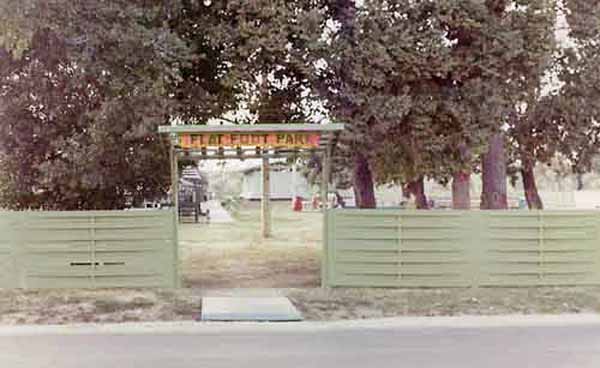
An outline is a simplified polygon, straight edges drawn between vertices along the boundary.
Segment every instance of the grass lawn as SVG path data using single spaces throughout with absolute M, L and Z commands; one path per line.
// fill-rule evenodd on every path
M 202 225 L 193 224 L 183 225 L 180 230 L 184 288 L 177 290 L 135 289 L 79 290 L 46 290 L 40 291 L 0 290 L 0 324 L 59 324 L 84 322 L 171 321 L 196 319 L 200 312 L 202 296 L 214 289 L 233 288 L 276 288 L 278 293 L 289 297 L 302 312 L 307 320 L 329 320 L 413 316 L 526 314 L 546 314 L 600 312 L 600 287 L 457 289 L 324 289 L 318 288 L 320 281 L 320 262 L 321 214 L 317 212 L 296 213 L 291 211 L 288 202 L 274 203 L 273 214 L 273 238 L 263 241 L 260 236 L 259 204 L 252 203 L 241 208 L 234 223 Z

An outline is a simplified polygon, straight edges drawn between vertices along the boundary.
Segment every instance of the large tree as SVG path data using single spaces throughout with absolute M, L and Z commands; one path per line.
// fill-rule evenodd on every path
M 182 77 L 177 84 L 177 98 L 181 103 L 180 117 L 191 123 L 204 123 L 208 118 L 219 117 L 242 110 L 247 114 L 232 114 L 234 123 L 286 123 L 307 120 L 311 116 L 310 103 L 315 97 L 308 79 L 310 46 L 322 33 L 322 8 L 314 1 L 303 0 L 287 1 L 258 0 L 254 1 L 229 0 L 208 2 L 194 1 L 183 1 L 180 11 L 173 16 L 170 23 L 173 29 L 193 51 L 194 59 L 190 66 L 182 69 Z
M 3 65 L 0 98 L 2 106 L 0 121 L 0 160 L 5 171 L 0 196 L 1 206 L 10 208 L 91 209 L 124 208 L 127 198 L 149 198 L 165 194 L 168 189 L 168 154 L 165 143 L 157 133 L 157 127 L 167 121 L 173 106 L 166 87 L 179 77 L 179 68 L 188 57 L 185 45 L 164 25 L 170 10 L 160 2 L 104 1 L 56 1 L 29 1 L 21 14 L 12 14 L 18 31 L 3 29 L 3 36 L 20 34 L 20 42 L 4 42 L 4 53 L 9 55 L 9 66 Z
M 529 8 L 522 20 L 532 26 L 526 54 L 522 64 L 522 77 L 519 81 L 520 91 L 516 95 L 515 111 L 510 123 L 510 134 L 515 162 L 520 166 L 525 195 L 530 209 L 543 209 L 543 204 L 538 192 L 533 169 L 536 163 L 550 165 L 556 157 L 561 157 L 578 177 L 591 170 L 592 164 L 600 149 L 600 129 L 597 124 L 600 113 L 600 92 L 598 88 L 600 68 L 597 46 L 600 41 L 600 25 L 598 21 L 600 14 L 600 5 L 593 2 L 572 0 L 556 2 L 548 1 L 545 9 Z M 549 27 L 557 10 L 559 14 L 565 15 L 567 23 L 561 26 L 563 35 L 568 36 L 559 43 L 554 40 L 554 27 Z
M 322 41 L 325 46 L 324 65 L 320 73 L 322 85 L 320 89 L 332 114 L 336 119 L 347 123 L 347 132 L 343 137 L 339 155 L 346 157 L 347 165 L 351 168 L 357 205 L 362 208 L 375 207 L 374 183 L 403 182 L 410 169 L 405 169 L 400 173 L 402 163 L 398 158 L 398 153 L 425 149 L 422 147 L 411 147 L 413 135 L 406 134 L 405 128 L 413 103 L 413 95 L 422 102 L 426 101 L 427 88 L 432 86 L 430 81 L 447 69 L 447 65 L 442 61 L 446 55 L 442 31 L 432 19 L 432 14 L 435 9 L 430 2 L 414 3 L 410 1 L 364 1 L 359 8 L 351 1 L 331 1 L 329 6 L 332 16 L 338 23 L 331 29 L 331 35 Z M 417 91 L 424 91 L 421 99 Z M 413 160 L 413 168 L 419 165 Z M 415 175 L 412 179 L 417 180 L 420 175 Z M 414 112 L 413 118 L 420 113 Z
M 598 49 L 600 42 L 600 4 L 596 2 L 588 2 L 580 0 L 564 0 L 565 11 L 569 29 L 569 38 L 572 44 L 566 49 L 559 62 L 558 79 L 562 85 L 554 99 L 555 113 L 554 120 L 561 128 L 562 137 L 559 141 L 559 153 L 569 160 L 575 174 L 581 174 L 591 170 L 594 158 L 600 153 L 600 55 Z
M 399 82 L 410 102 L 404 115 L 390 128 L 385 130 L 383 149 L 377 151 L 376 169 L 378 181 L 407 183 L 406 189 L 417 197 L 417 207 L 426 208 L 427 202 L 423 190 L 423 179 L 428 178 L 445 183 L 453 180 L 453 207 L 459 209 L 470 208 L 470 176 L 481 156 L 484 175 L 484 194 L 482 198 L 483 208 L 506 208 L 506 175 L 503 129 L 506 120 L 511 94 L 516 88 L 511 80 L 518 69 L 524 53 L 523 46 L 529 31 L 526 24 L 515 22 L 517 10 L 508 11 L 508 3 L 496 2 L 461 1 L 457 2 L 393 2 L 400 6 L 388 15 L 396 22 L 402 24 L 407 29 L 416 28 L 420 34 L 407 37 L 403 42 L 393 38 L 376 51 L 397 46 L 421 51 L 414 54 L 412 59 L 398 61 L 413 74 L 405 72 Z M 369 11 L 368 18 L 373 18 L 373 12 Z M 422 66 L 413 60 L 422 61 Z M 375 55 L 370 60 L 377 60 Z
M 18 68 L 6 74 L 4 100 L 9 106 L 2 130 L 22 133 L 31 143 L 20 145 L 17 151 L 4 150 L 2 164 L 11 170 L 10 180 L 3 186 L 7 195 L 4 205 L 17 208 L 42 206 L 56 208 L 121 208 L 126 196 L 143 197 L 163 194 L 168 188 L 165 143 L 156 133 L 157 126 L 175 117 L 187 123 L 203 124 L 211 118 L 229 119 L 237 123 L 264 122 L 292 122 L 308 119 L 312 107 L 320 108 L 308 78 L 314 57 L 310 57 L 310 48 L 322 34 L 324 5 L 314 1 L 175 1 L 73 1 L 6 0 L 12 3 L 1 16 L 11 21 L 0 26 L 0 39 Z M 41 113 L 30 114 L 28 107 L 50 93 L 71 113 L 70 120 L 49 118 L 56 116 L 49 112 L 56 104 L 40 104 Z M 46 30 L 62 47 L 48 47 L 49 55 L 57 54 L 58 63 L 50 65 L 45 57 L 32 57 L 45 42 L 31 43 L 32 34 L 44 34 Z M 38 145 L 39 135 L 27 131 L 28 127 L 49 125 L 59 131 L 42 145 Z M 35 86 L 60 77 L 65 70 L 77 77 L 65 76 L 69 86 L 59 89 L 51 81 L 35 92 Z M 81 105 L 65 102 L 83 88 L 88 92 L 90 102 L 75 98 Z M 16 134 L 8 134 L 4 147 L 16 147 Z M 33 158 L 22 164 L 19 150 Z M 16 170 L 17 165 L 28 165 L 28 170 Z M 110 200 L 98 195 L 105 192 Z M 251 114 L 234 114 L 242 110 Z M 28 71 L 35 67 L 39 74 Z
M 344 134 L 341 148 L 337 151 L 338 155 L 345 156 L 351 171 L 352 183 L 356 205 L 360 208 L 376 208 L 376 203 L 373 174 L 370 166 L 369 153 L 373 144 L 370 131 L 377 122 L 364 113 L 367 101 L 357 103 L 355 95 L 358 91 L 357 86 L 352 79 L 356 73 L 352 71 L 353 64 L 366 63 L 365 59 L 355 57 L 352 50 L 359 51 L 356 39 L 359 35 L 357 28 L 357 7 L 354 0 L 333 0 L 328 3 L 329 14 L 336 23 L 337 32 L 332 26 L 331 32 L 323 40 L 322 45 L 324 65 L 317 73 L 322 76 L 318 83 L 318 89 L 327 102 L 333 117 L 347 124 L 347 130 Z
M 524 30 L 523 45 L 523 52 L 511 77 L 512 81 L 518 88 L 511 94 L 512 100 L 511 104 L 512 109 L 507 120 L 508 130 L 508 135 L 510 142 L 511 162 L 521 174 L 526 200 L 530 209 L 543 209 L 543 204 L 538 192 L 534 173 L 534 169 L 537 162 L 547 162 L 555 153 L 555 144 L 560 138 L 560 131 L 553 116 L 555 111 L 553 97 L 550 93 L 550 85 L 555 67 L 555 58 L 558 53 L 557 43 L 555 39 L 555 30 L 557 5 L 554 0 L 532 2 L 526 7 L 512 13 L 512 22 Z

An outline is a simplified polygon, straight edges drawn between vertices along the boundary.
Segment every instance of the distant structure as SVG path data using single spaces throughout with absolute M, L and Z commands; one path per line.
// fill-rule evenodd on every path
M 208 187 L 208 178 L 195 166 L 187 166 L 183 171 L 179 183 L 179 212 L 180 220 L 188 222 L 199 222 L 199 218 L 203 216 L 209 219 L 209 210 L 202 210 L 202 204 L 208 200 L 208 195 L 207 191 Z
M 304 199 L 309 199 L 312 195 L 311 187 L 304 175 L 296 171 L 288 165 L 282 162 L 276 162 L 271 164 L 270 191 L 270 196 L 272 200 L 291 200 L 294 196 L 298 196 Z M 240 198 L 248 200 L 260 200 L 262 195 L 261 165 L 257 164 L 242 171 L 242 188 Z

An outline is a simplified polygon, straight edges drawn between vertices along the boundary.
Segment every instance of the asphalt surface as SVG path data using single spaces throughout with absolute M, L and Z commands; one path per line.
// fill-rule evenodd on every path
M 62 328 L 57 330 L 45 329 L 39 334 L 34 326 L 23 330 L 0 331 L 0 367 L 77 367 L 94 368 L 151 367 L 165 368 L 178 367 L 257 367 L 264 368 L 287 367 L 343 367 L 347 368 L 398 367 L 489 367 L 600 368 L 600 323 L 565 323 L 505 324 L 501 322 L 478 326 L 478 322 L 462 323 L 454 319 L 452 323 L 442 324 L 417 322 L 408 324 L 385 321 L 375 324 L 294 325 L 288 324 L 217 325 L 198 324 L 182 329 L 170 328 L 166 325 L 161 328 L 131 331 L 126 328 L 117 328 L 96 332 L 92 329 Z

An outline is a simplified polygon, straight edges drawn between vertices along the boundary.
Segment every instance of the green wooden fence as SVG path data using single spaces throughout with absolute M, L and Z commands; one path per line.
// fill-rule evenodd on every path
M 600 285 L 600 212 L 564 211 L 413 211 L 391 210 L 336 210 L 328 210 L 326 217 L 327 227 L 326 250 L 323 277 L 324 285 L 336 287 L 470 287 L 580 285 Z
M 92 288 L 115 287 L 176 287 L 179 282 L 175 217 L 173 211 L 86 211 L 82 212 L 0 212 L 0 288 Z

